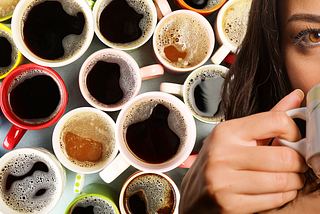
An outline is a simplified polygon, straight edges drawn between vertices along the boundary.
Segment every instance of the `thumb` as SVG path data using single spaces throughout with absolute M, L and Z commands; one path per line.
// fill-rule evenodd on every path
M 279 101 L 271 110 L 272 111 L 288 111 L 288 110 L 300 107 L 300 105 L 302 101 L 304 98 L 304 94 L 302 90 L 298 89 L 297 89 L 292 92 Z

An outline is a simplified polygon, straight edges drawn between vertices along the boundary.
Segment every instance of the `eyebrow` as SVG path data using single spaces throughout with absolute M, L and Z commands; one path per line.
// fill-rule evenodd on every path
M 295 14 L 291 16 L 288 20 L 285 25 L 286 25 L 290 22 L 295 21 L 304 21 L 314 23 L 320 23 L 320 17 L 319 15 L 307 14 Z

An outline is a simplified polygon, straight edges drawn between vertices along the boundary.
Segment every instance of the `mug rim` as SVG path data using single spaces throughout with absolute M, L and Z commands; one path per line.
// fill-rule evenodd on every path
M 194 119 L 192 115 L 182 101 L 173 95 L 162 92 L 156 91 L 150 91 L 141 94 L 135 97 L 128 102 L 120 112 L 117 118 L 116 127 L 116 140 L 117 146 L 121 154 L 126 161 L 131 165 L 138 169 L 143 171 L 156 172 L 166 172 L 171 170 L 177 167 L 186 160 L 192 151 L 194 147 L 196 138 L 196 132 L 195 134 L 196 127 Z M 181 151 L 177 156 L 162 163 L 154 164 L 143 161 L 138 158 L 134 155 L 132 153 L 128 147 L 123 137 L 123 125 L 128 112 L 137 104 L 145 100 L 149 100 L 150 99 L 160 99 L 170 103 L 174 105 L 179 110 L 181 114 L 184 118 L 186 122 L 186 128 L 187 138 L 184 146 Z
M 114 130 L 114 135 L 115 133 L 115 123 L 113 119 L 106 113 L 98 109 L 91 107 L 78 107 L 66 113 L 58 122 L 54 128 L 52 136 L 52 145 L 54 153 L 59 161 L 67 168 L 71 171 L 78 173 L 85 174 L 90 174 L 98 172 L 105 168 L 106 166 L 110 164 L 117 154 L 118 150 L 116 141 L 116 137 L 114 136 L 115 141 L 114 144 L 114 148 L 109 158 L 104 162 L 94 167 L 81 167 L 77 165 L 72 163 L 65 155 L 62 151 L 60 147 L 60 137 L 61 129 L 67 120 L 73 116 L 82 112 L 92 112 L 100 115 L 104 117 L 112 127 Z
M 28 154 L 35 153 L 40 155 L 41 156 L 46 156 L 46 161 L 50 162 L 50 163 L 54 168 L 55 172 L 56 171 L 59 178 L 59 182 L 57 188 L 57 192 L 56 196 L 53 201 L 49 205 L 39 212 L 34 213 L 36 214 L 45 213 L 52 211 L 59 201 L 64 191 L 65 186 L 66 182 L 66 175 L 64 169 L 61 164 L 52 153 L 48 150 L 44 148 L 34 147 L 25 147 L 23 148 L 18 148 L 14 150 L 12 150 L 5 154 L 0 158 L 0 167 L 4 164 L 9 160 L 15 157 L 23 152 Z M 12 212 L 17 213 L 21 213 L 19 212 L 13 211 L 12 209 L 5 205 L 5 209 L 8 209 L 7 208 Z M 4 204 L 1 199 L 0 204 Z
M 88 34 L 86 39 L 84 43 L 80 49 L 73 55 L 65 60 L 61 61 L 57 61 L 45 59 L 42 58 L 33 53 L 27 46 L 24 41 L 23 36 L 21 33 L 22 29 L 21 30 L 22 22 L 22 17 L 29 5 L 33 0 L 20 0 L 17 5 L 13 13 L 11 23 L 11 28 L 13 36 L 13 40 L 20 51 L 24 56 L 32 62 L 41 65 L 49 67 L 59 67 L 64 66 L 70 64 L 78 59 L 86 52 L 90 45 L 93 39 L 94 33 L 94 28 L 93 17 L 91 9 L 86 0 L 73 0 L 80 5 L 84 13 L 85 18 L 88 25 Z M 48 1 L 44 0 L 42 1 Z
M 128 102 L 125 102 L 119 105 L 110 107 L 103 103 L 97 100 L 97 103 L 92 100 L 90 96 L 88 96 L 88 92 L 90 94 L 85 83 L 86 83 L 86 79 L 85 77 L 87 76 L 86 72 L 87 64 L 88 66 L 92 60 L 93 62 L 95 58 L 105 53 L 108 54 L 108 53 L 123 56 L 126 60 L 130 61 L 129 62 L 135 70 L 135 73 L 138 79 L 136 87 L 134 92 L 129 100 L 130 100 L 136 96 L 139 92 L 141 88 L 142 82 L 140 70 L 139 66 L 133 57 L 124 51 L 122 50 L 111 48 L 106 48 L 97 51 L 93 53 L 83 62 L 79 72 L 79 85 L 80 91 L 85 100 L 92 106 L 98 109 L 105 111 L 117 111 L 123 108 L 123 106 Z
M 21 128 L 28 130 L 36 130 L 46 128 L 52 125 L 59 120 L 59 119 L 63 114 L 66 108 L 68 99 L 68 94 L 66 86 L 63 80 L 58 73 L 51 68 L 40 65 L 33 63 L 29 63 L 27 64 L 21 65 L 16 68 L 9 73 L 2 83 L 0 89 L 1 94 L 0 99 L 0 106 L 5 117 L 13 124 Z M 14 79 L 19 75 L 25 72 L 31 70 L 41 70 L 46 72 L 50 74 L 50 78 L 51 76 L 57 84 L 61 93 L 61 99 L 60 97 L 61 104 L 60 108 L 53 118 L 46 122 L 41 124 L 33 124 L 35 125 L 25 123 L 14 114 L 11 109 L 8 98 L 8 91 L 11 84 Z
M 212 8 L 205 10 L 201 9 L 197 9 L 190 6 L 186 3 L 185 2 L 184 0 L 176 0 L 177 3 L 178 1 L 178 3 L 182 8 L 194 11 L 202 15 L 206 16 L 214 12 L 219 9 L 224 5 L 227 0 L 222 0 L 219 4 Z
M 99 29 L 98 22 L 98 10 L 99 10 L 102 3 L 106 1 L 104 0 L 97 0 L 95 4 L 94 5 L 92 12 L 93 13 L 94 25 L 94 31 L 97 36 L 101 42 L 102 42 L 107 46 L 111 48 L 127 51 L 132 51 L 142 46 L 149 41 L 152 36 L 154 33 L 157 23 L 157 13 L 156 8 L 153 1 L 151 0 L 144 0 L 149 3 L 150 8 L 153 15 L 153 19 L 151 28 L 149 33 L 142 42 L 134 46 L 126 48 L 116 46 L 116 45 L 111 44 L 101 33 Z
M 157 50 L 156 40 L 156 36 L 153 36 L 152 47 L 153 45 L 153 52 L 156 58 L 161 64 L 172 72 L 177 73 L 185 73 L 193 70 L 201 66 L 208 61 L 208 60 L 211 56 L 213 52 L 215 44 L 215 36 L 214 31 L 211 25 L 207 19 L 202 15 L 194 11 L 185 9 L 180 9 L 172 12 L 167 15 L 160 20 L 157 25 L 154 31 L 154 35 L 155 34 L 159 31 L 160 27 L 163 23 L 167 21 L 167 19 L 173 16 L 182 14 L 184 15 L 188 15 L 193 17 L 200 21 L 206 29 L 208 34 L 209 34 L 208 37 L 210 41 L 208 47 L 208 51 L 206 56 L 196 65 L 192 67 L 184 68 L 180 68 L 173 66 L 164 59 Z
M 1 76 L 0 75 L 0 79 L 2 79 L 6 77 L 9 73 L 19 65 L 22 59 L 22 55 L 19 49 L 16 45 L 17 44 L 14 44 L 16 47 L 18 51 L 18 55 L 15 63 L 11 69 L 7 72 Z M 1 23 L 0 22 L 0 31 L 1 29 L 7 32 L 11 35 L 12 41 L 13 39 L 13 37 L 11 29 L 5 25 Z M 0 21 L 1 22 L 1 19 Z
M 178 211 L 180 199 L 180 193 L 179 189 L 177 185 L 171 177 L 165 173 L 161 172 L 157 172 L 141 171 L 137 171 L 130 175 L 123 184 L 120 191 L 119 198 L 119 211 L 120 209 L 121 213 L 125 213 L 124 208 L 123 202 L 124 198 L 124 193 L 128 185 L 132 180 L 141 175 L 146 174 L 155 174 L 162 177 L 168 181 L 171 185 L 175 193 L 175 200 L 176 200 L 174 212 L 172 213 L 177 213 Z

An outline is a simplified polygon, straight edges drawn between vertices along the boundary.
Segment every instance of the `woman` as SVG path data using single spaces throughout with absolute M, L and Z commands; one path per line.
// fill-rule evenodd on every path
M 229 85 L 225 85 L 222 97 L 226 112 L 226 121 L 219 124 L 206 139 L 197 159 L 186 175 L 182 183 L 181 194 L 180 213 L 256 213 L 260 212 L 271 213 L 320 213 L 320 195 L 318 189 L 318 179 L 299 154 L 291 148 L 278 146 L 277 137 L 290 141 L 296 141 L 301 139 L 301 134 L 295 122 L 285 114 L 285 111 L 305 105 L 304 95 L 314 86 L 320 82 L 320 0 L 253 0 L 248 26 L 247 33 L 236 60 L 232 66 L 226 79 Z

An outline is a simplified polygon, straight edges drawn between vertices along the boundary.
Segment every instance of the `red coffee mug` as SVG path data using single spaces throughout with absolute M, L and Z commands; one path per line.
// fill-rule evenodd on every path
M 68 96 L 66 87 L 61 77 L 52 69 L 48 67 L 41 66 L 36 64 L 31 63 L 29 64 L 21 65 L 14 69 L 4 80 L 1 85 L 0 90 L 0 106 L 4 115 L 13 125 L 9 131 L 3 143 L 4 148 L 8 150 L 12 150 L 16 146 L 27 130 L 34 130 L 43 129 L 48 127 L 54 124 L 62 116 L 67 105 Z M 59 107 L 53 116 L 49 120 L 39 124 L 33 124 L 25 122 L 14 114 L 10 105 L 9 97 L 10 91 L 9 93 L 10 86 L 15 79 L 20 75 L 26 72 L 35 70 L 39 70 L 45 73 L 45 75 L 50 76 L 57 83 L 60 93 L 60 98 Z M 38 89 L 41 90 L 41 88 Z

